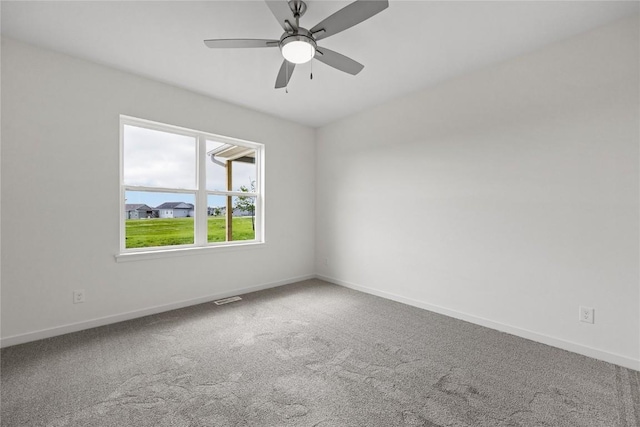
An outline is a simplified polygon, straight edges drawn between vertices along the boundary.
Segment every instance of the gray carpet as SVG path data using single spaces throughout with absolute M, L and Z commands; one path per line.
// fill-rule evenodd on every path
M 454 319 L 315 280 L 245 295 L 243 301 L 220 307 L 210 303 L 5 349 L 1 352 L 1 426 L 185 426 L 313 426 L 318 427 L 341 426 L 636 426 L 640 425 L 639 373 Z

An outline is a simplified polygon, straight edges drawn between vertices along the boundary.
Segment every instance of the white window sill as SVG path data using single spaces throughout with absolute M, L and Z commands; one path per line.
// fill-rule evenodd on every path
M 242 243 L 226 244 L 202 247 L 185 247 L 181 248 L 157 250 L 130 252 L 115 255 L 116 262 L 125 262 L 158 259 L 170 257 L 174 257 L 196 255 L 200 255 L 208 253 L 236 251 L 261 249 L 265 246 L 265 242 L 251 242 L 249 243 Z

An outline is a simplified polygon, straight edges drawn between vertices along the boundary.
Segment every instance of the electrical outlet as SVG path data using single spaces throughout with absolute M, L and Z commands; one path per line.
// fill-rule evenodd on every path
M 329 263 L 328 258 L 325 257 L 323 260 L 323 265 L 324 267 L 328 267 Z
M 75 304 L 80 303 L 84 303 L 85 301 L 85 291 L 82 289 L 78 290 L 74 290 L 73 293 L 73 303 Z
M 594 310 L 593 308 L 580 306 L 579 309 L 579 320 L 583 322 L 593 324 L 594 322 Z

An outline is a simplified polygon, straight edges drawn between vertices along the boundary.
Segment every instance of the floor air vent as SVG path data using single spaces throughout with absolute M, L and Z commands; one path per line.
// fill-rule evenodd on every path
M 213 302 L 217 305 L 222 305 L 238 301 L 242 300 L 242 298 L 238 296 L 234 296 L 232 297 L 226 298 L 218 300 L 216 300 Z

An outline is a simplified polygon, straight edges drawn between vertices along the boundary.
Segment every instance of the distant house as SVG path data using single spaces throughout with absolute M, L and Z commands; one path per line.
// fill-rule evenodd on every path
M 125 219 L 133 219 L 150 218 L 157 217 L 157 215 L 154 211 L 154 209 L 145 204 L 125 204 Z
M 189 203 L 179 202 L 166 202 L 154 208 L 158 211 L 159 218 L 175 218 L 194 217 L 194 205 Z
M 208 207 L 207 212 L 208 216 L 222 216 L 226 215 L 226 209 L 225 205 L 220 207 Z M 238 208 L 234 208 L 231 214 L 235 217 L 248 216 L 252 216 L 252 213 L 249 211 L 245 211 Z
M 233 211 L 233 216 L 235 217 L 248 216 L 252 216 L 252 214 L 251 212 L 242 210 L 238 208 L 235 208 Z

